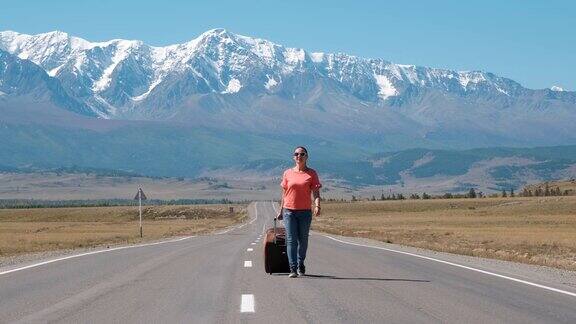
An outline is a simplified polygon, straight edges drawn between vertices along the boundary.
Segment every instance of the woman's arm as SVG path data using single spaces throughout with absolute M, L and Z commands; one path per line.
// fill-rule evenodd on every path
M 313 190 L 314 206 L 314 216 L 320 216 L 321 212 L 321 208 L 320 203 L 321 199 L 320 197 L 320 193 L 319 189 L 315 189 L 317 190 Z

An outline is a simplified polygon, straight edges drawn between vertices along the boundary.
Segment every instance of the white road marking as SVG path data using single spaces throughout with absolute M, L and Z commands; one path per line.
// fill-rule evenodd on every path
M 252 261 L 244 261 L 244 267 L 252 267 Z
M 258 211 L 257 206 L 258 202 L 256 202 L 254 203 L 255 213 L 255 218 L 250 221 L 251 222 L 241 224 L 241 225 L 233 227 L 221 232 L 215 233 L 216 235 L 220 235 L 225 234 L 231 231 L 236 229 L 240 229 L 249 224 L 252 224 L 258 217 Z
M 253 248 L 247 248 L 248 253 L 249 252 L 253 251 Z
M 256 243 L 252 242 L 251 245 L 256 245 Z
M 108 252 L 132 248 L 136 248 L 161 244 L 178 242 L 195 237 L 196 236 L 190 236 L 167 241 L 156 242 L 130 246 L 125 246 L 119 247 L 103 250 L 96 251 L 83 253 L 69 256 L 58 258 L 41 262 L 22 267 L 0 272 L 0 275 L 3 275 L 27 269 L 33 268 L 52 263 L 80 257 L 84 256 L 91 255 Z
M 245 313 L 247 312 L 251 313 L 255 312 L 254 307 L 254 295 L 250 294 L 242 294 L 240 311 L 241 313 Z
M 249 224 L 251 224 L 258 219 L 258 215 L 257 202 L 254 204 L 255 210 L 255 218 L 248 223 Z
M 425 256 L 408 252 L 401 251 L 387 248 L 348 242 L 327 235 L 319 234 L 321 235 L 338 242 L 346 244 L 376 249 L 388 251 L 411 256 L 419 258 L 437 262 L 461 268 L 497 277 L 532 286 L 544 289 L 571 296 L 576 298 L 576 293 L 571 292 L 547 286 L 503 275 L 479 269 L 455 263 Z

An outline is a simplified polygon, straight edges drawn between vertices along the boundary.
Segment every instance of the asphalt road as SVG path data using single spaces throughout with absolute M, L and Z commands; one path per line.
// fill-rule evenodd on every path
M 499 274 L 485 269 L 479 271 L 412 255 L 365 246 L 347 244 L 316 233 L 311 236 L 307 266 L 308 276 L 292 279 L 284 275 L 268 275 L 263 271 L 262 230 L 271 225 L 275 207 L 269 202 L 258 202 L 250 206 L 251 222 L 221 234 L 187 238 L 172 242 L 120 249 L 76 257 L 6 273 L 0 270 L 0 322 L 114 323 L 346 323 L 576 323 L 576 289 L 556 284 Z

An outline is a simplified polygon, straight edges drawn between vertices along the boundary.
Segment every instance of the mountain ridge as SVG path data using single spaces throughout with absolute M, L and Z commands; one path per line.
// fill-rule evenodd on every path
M 50 75 L 61 79 L 64 85 L 74 81 L 83 90 L 75 92 L 103 118 L 112 118 L 123 108 L 128 111 L 140 105 L 146 106 L 146 99 L 164 83 L 169 83 L 180 74 L 188 74 L 195 84 L 194 91 L 180 93 L 182 98 L 192 93 L 209 93 L 234 94 L 246 87 L 259 93 L 275 93 L 285 78 L 298 73 L 318 73 L 338 83 L 359 99 L 374 104 L 381 104 L 389 99 L 391 105 L 401 105 L 406 99 L 401 94 L 414 91 L 411 87 L 430 87 L 461 94 L 472 93 L 478 90 L 490 91 L 493 96 L 519 96 L 526 89 L 513 80 L 497 76 L 493 73 L 477 71 L 458 71 L 392 63 L 383 59 L 364 58 L 340 53 L 308 52 L 302 49 L 286 47 L 267 40 L 233 34 L 224 29 L 213 29 L 188 42 L 160 47 L 150 46 L 141 41 L 117 39 L 103 42 L 91 42 L 59 31 L 33 35 L 20 34 L 12 31 L 0 32 L 0 48 L 43 67 Z M 170 106 L 175 103 L 163 100 L 164 105 Z
M 409 149 L 442 150 L 462 150 L 486 147 L 522 147 L 572 145 L 576 143 L 576 92 L 553 89 L 527 89 L 515 81 L 487 72 L 473 71 L 463 72 L 392 63 L 383 59 L 367 59 L 345 54 L 316 53 L 280 45 L 266 40 L 237 35 L 222 29 L 213 29 L 188 42 L 161 47 L 149 46 L 140 41 L 119 39 L 103 42 L 90 42 L 61 32 L 29 35 L 0 31 L 0 115 L 0 131 L 4 139 L 0 144 L 0 158 L 11 168 L 30 164 L 51 167 L 75 165 L 83 167 L 126 168 L 144 173 L 172 176 L 195 176 L 199 169 L 212 165 L 223 168 L 252 163 L 267 158 L 281 159 L 294 145 L 309 146 L 318 165 L 359 183 L 380 184 L 398 180 L 406 170 L 414 171 L 413 176 L 429 175 L 443 169 L 434 165 L 440 161 L 453 166 L 453 172 L 470 168 L 469 161 L 480 161 L 477 155 L 433 152 L 425 156 Z M 396 175 L 360 158 L 382 151 L 391 152 L 406 151 Z M 495 164 L 512 166 L 544 164 L 504 156 Z M 542 178 L 556 174 L 552 169 L 569 170 L 569 165 L 557 161 L 545 167 L 549 170 Z M 347 164 L 358 167 L 358 172 L 346 173 Z M 462 162 L 462 166 L 454 165 L 448 157 Z M 27 66 L 22 69 L 8 66 Z

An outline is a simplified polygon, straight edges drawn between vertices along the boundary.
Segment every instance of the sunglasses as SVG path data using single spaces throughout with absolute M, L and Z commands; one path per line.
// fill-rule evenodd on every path
M 307 153 L 303 152 L 301 153 L 295 152 L 294 154 L 295 158 L 296 156 L 300 156 L 302 157 L 307 156 Z

